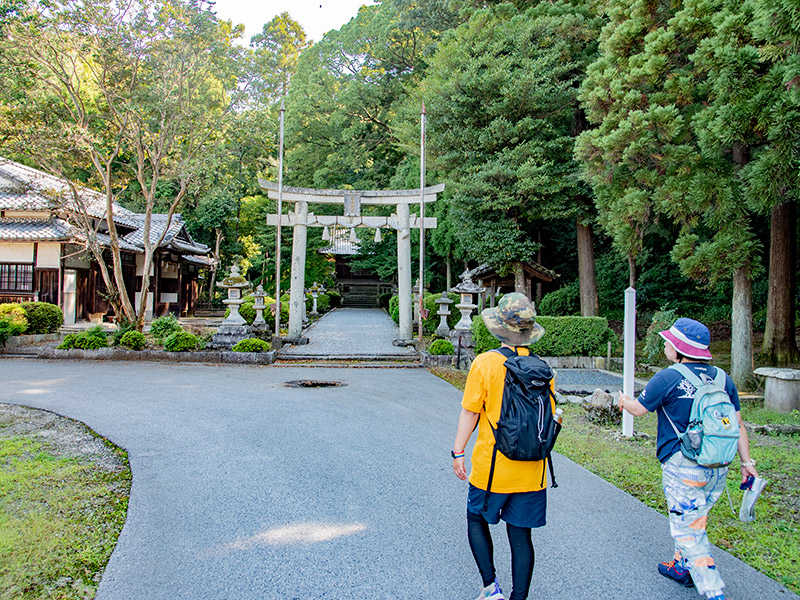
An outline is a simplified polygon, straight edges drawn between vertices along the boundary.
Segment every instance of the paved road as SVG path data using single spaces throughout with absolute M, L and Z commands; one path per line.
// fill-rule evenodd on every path
M 302 333 L 309 339 L 309 344 L 288 346 L 279 350 L 279 357 L 338 358 L 409 358 L 417 356 L 413 347 L 401 347 L 393 346 L 392 341 L 399 337 L 399 330 L 384 309 L 338 308 L 326 314 Z
M 0 401 L 48 409 L 82 421 L 128 451 L 134 476 L 128 519 L 99 588 L 98 600 L 208 600 L 299 599 L 350 600 L 426 599 L 463 600 L 473 598 L 480 582 L 465 539 L 465 484 L 453 477 L 449 455 L 460 398 L 459 391 L 421 369 L 343 369 L 0 359 Z M 690 600 L 699 596 L 659 577 L 654 564 L 672 553 L 666 518 L 561 456 L 556 459 L 559 489 L 549 491 L 548 526 L 534 532 L 537 560 L 531 597 L 540 600 Z M 796 598 L 774 582 L 719 550 L 716 556 L 733 600 Z M 508 552 L 503 530 L 496 526 L 496 555 L 501 583 L 510 581 Z M 331 388 L 287 388 L 283 383 L 300 379 L 340 381 L 347 385 Z

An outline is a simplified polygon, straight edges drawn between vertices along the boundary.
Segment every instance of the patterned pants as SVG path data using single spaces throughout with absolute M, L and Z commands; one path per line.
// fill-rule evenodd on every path
M 675 560 L 677 565 L 689 570 L 698 592 L 710 598 L 721 594 L 724 583 L 717 572 L 706 530 L 707 515 L 724 491 L 728 468 L 704 468 L 686 458 L 681 452 L 677 452 L 662 465 L 662 483 L 668 506 L 671 535 L 675 543 Z

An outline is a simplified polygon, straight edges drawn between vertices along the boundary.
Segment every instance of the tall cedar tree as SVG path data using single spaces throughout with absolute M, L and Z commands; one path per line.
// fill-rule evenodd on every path
M 749 0 L 744 4 L 754 17 L 750 23 L 755 39 L 759 43 L 760 72 L 765 83 L 763 93 L 754 99 L 760 107 L 757 119 L 749 123 L 758 130 L 766 143 L 752 153 L 753 159 L 748 169 L 749 201 L 758 207 L 771 212 L 771 226 L 767 320 L 761 359 L 774 365 L 800 365 L 800 355 L 796 341 L 796 293 L 798 265 L 797 258 L 797 205 L 800 198 L 800 4 L 792 0 Z
M 522 13 L 509 3 L 475 12 L 467 23 L 446 35 L 430 62 L 429 69 L 419 91 L 428 105 L 429 141 L 431 164 L 448 182 L 450 203 L 448 215 L 468 258 L 489 263 L 504 272 L 515 271 L 517 288 L 521 291 L 521 262 L 533 259 L 537 251 L 536 230 L 541 219 L 587 216 L 593 213 L 588 191 L 576 176 L 577 166 L 572 158 L 577 104 L 577 84 L 593 54 L 598 25 L 587 4 L 566 2 L 540 3 Z

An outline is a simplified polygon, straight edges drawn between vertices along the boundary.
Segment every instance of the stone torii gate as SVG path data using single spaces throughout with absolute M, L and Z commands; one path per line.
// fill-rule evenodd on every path
M 397 230 L 399 318 L 400 339 L 410 341 L 412 337 L 412 286 L 410 228 L 436 229 L 437 218 L 427 216 L 422 224 L 419 216 L 410 214 L 410 204 L 420 204 L 421 189 L 401 190 L 380 190 L 374 191 L 354 190 L 316 189 L 283 186 L 282 199 L 295 202 L 294 212 L 281 215 L 280 226 L 291 226 L 293 230 L 293 241 L 291 271 L 289 328 L 288 337 L 295 340 L 301 337 L 304 312 L 307 227 L 346 227 L 389 228 Z M 340 204 L 344 206 L 344 215 L 317 215 L 308 212 L 308 203 Z M 396 212 L 389 217 L 361 215 L 361 205 L 396 205 Z M 445 187 L 444 183 L 424 188 L 424 203 L 434 202 Z M 259 179 L 259 184 L 271 199 L 278 199 L 278 183 Z M 267 225 L 278 226 L 278 214 L 269 214 Z

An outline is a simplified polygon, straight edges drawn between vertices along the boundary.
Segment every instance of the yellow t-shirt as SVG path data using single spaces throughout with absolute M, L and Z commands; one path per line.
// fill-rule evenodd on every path
M 506 370 L 503 365 L 506 359 L 501 353 L 490 351 L 478 355 L 473 362 L 468 377 L 462 401 L 462 408 L 480 414 L 477 439 L 472 452 L 469 482 L 476 487 L 485 490 L 487 486 L 494 442 L 494 435 L 490 427 L 488 418 L 495 426 L 500 415 Z M 511 493 L 537 491 L 546 487 L 545 461 L 514 461 L 497 452 L 491 491 L 499 493 Z M 530 354 L 527 349 L 521 347 L 516 350 L 522 356 Z M 555 403 L 551 398 L 551 407 L 555 411 Z M 555 386 L 551 380 L 551 390 Z

